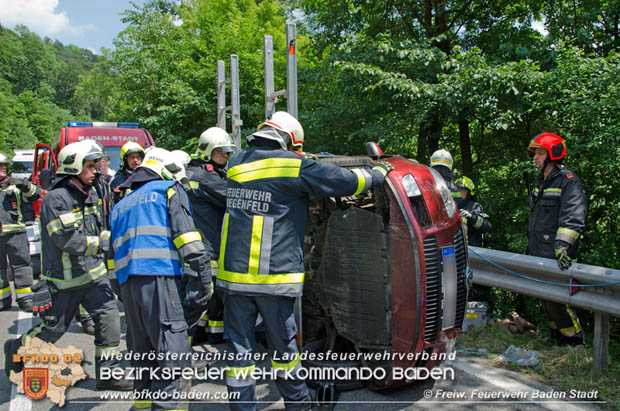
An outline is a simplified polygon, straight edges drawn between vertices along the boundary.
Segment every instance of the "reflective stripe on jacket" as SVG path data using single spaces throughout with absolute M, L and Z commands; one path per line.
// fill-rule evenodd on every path
M 22 210 L 22 202 L 31 202 L 36 200 L 40 197 L 41 191 L 37 185 L 29 183 L 29 189 L 23 193 L 16 185 L 9 184 L 10 178 L 7 177 L 0 182 L 0 233 L 5 233 L 22 232 L 26 231 L 26 226 L 23 221 Z
M 573 259 L 577 258 L 578 252 L 579 239 L 583 231 L 587 210 L 587 204 L 584 192 L 579 178 L 573 173 L 562 166 L 552 170 L 545 180 L 542 171 L 536 179 L 536 186 L 532 193 L 530 200 L 529 230 L 529 254 L 549 258 L 555 258 L 554 247 L 555 240 L 562 240 L 569 244 L 568 255 Z
M 298 296 L 302 294 L 304 278 L 303 243 L 307 220 L 309 195 L 338 197 L 358 194 L 382 182 L 384 176 L 378 171 L 363 168 L 353 171 L 324 162 L 319 162 L 303 157 L 296 153 L 265 146 L 255 145 L 234 155 L 229 162 L 227 186 L 227 208 L 223 223 L 217 286 L 227 292 L 249 295 L 271 295 Z

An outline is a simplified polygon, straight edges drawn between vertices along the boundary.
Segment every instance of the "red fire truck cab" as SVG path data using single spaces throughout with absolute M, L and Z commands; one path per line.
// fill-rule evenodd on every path
M 126 143 L 132 141 L 137 143 L 146 148 L 155 145 L 153 138 L 147 130 L 139 127 L 139 123 L 92 122 L 71 121 L 60 130 L 51 146 L 46 144 L 36 144 L 34 162 L 31 181 L 41 186 L 41 171 L 47 169 L 54 173 L 57 168 L 57 155 L 66 145 L 88 139 L 94 140 L 102 144 L 111 157 L 110 168 L 117 171 L 120 167 L 120 149 Z M 40 203 L 34 205 L 36 216 L 39 212 Z

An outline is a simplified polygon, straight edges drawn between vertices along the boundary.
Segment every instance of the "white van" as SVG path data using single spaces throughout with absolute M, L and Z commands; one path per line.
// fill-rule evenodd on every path
M 35 149 L 14 149 L 15 154 L 12 159 L 12 163 L 11 170 L 12 168 L 11 176 L 18 178 L 28 179 L 32 176 L 32 172 L 34 157 Z

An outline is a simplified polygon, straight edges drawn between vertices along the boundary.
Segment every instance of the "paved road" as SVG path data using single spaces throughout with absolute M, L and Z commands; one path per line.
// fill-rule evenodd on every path
M 460 409 L 503 410 L 516 409 L 523 410 L 546 409 L 568 411 L 587 409 L 595 409 L 596 405 L 578 403 L 573 400 L 540 401 L 532 399 L 536 393 L 564 395 L 545 386 L 532 382 L 513 372 L 492 367 L 490 361 L 472 357 L 457 356 L 456 360 L 444 363 L 445 375 L 450 375 L 453 369 L 454 378 L 422 381 L 391 392 L 380 393 L 365 389 L 340 393 L 334 410 L 377 410 L 428 409 L 456 410 Z M 101 400 L 102 392 L 94 391 L 93 337 L 84 334 L 77 325 L 72 325 L 68 332 L 55 344 L 62 348 L 73 345 L 84 350 L 86 361 L 83 365 L 90 378 L 79 382 L 67 390 L 67 403 L 61 410 L 79 411 L 98 410 L 114 411 L 129 410 L 131 402 Z M 10 382 L 2 369 L 0 373 L 0 410 L 21 411 L 59 409 L 48 399 L 32 401 L 23 395 L 16 394 L 15 385 Z M 14 308 L 9 311 L 0 312 L 0 342 L 24 332 L 39 320 Z M 274 383 L 259 382 L 257 386 L 258 410 L 285 409 Z M 217 380 L 208 382 L 194 381 L 191 390 L 212 395 L 225 395 L 226 387 L 223 381 Z M 228 410 L 227 403 L 210 401 L 201 403 L 193 402 L 189 410 Z M 225 344 L 212 346 L 206 345 L 198 348 L 203 350 L 216 351 L 225 349 Z M 499 399 L 497 396 L 521 394 L 525 399 Z M 122 349 L 125 349 L 125 324 L 122 318 Z M 223 362 L 215 362 L 212 367 L 224 367 Z M 266 360 L 261 366 L 267 367 L 270 360 Z M 4 352 L 2 352 L 2 365 L 4 369 Z M 565 393 L 565 398 L 569 399 L 571 393 Z

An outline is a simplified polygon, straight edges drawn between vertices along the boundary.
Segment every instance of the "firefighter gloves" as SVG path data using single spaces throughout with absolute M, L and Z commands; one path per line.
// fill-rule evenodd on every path
M 568 243 L 561 240 L 556 240 L 555 245 L 555 255 L 557 260 L 558 266 L 561 270 L 569 269 L 572 263 L 571 259 L 568 255 Z
M 394 169 L 393 165 L 387 162 L 383 161 L 379 161 L 375 163 L 375 165 L 371 168 L 374 170 L 378 171 L 382 173 L 384 177 L 392 170 Z
M 40 281 L 32 287 L 33 295 L 33 315 L 37 316 L 38 314 L 43 320 L 46 315 L 45 313 L 52 307 L 51 295 L 46 281 Z
M 184 302 L 186 306 L 196 305 L 205 307 L 210 299 L 213 293 L 213 287 L 212 282 L 204 283 L 200 281 L 197 277 L 189 277 L 187 282 L 186 289 L 185 300 Z
M 14 185 L 21 190 L 21 191 L 26 192 L 30 189 L 30 183 L 26 180 L 25 179 L 12 177 L 10 181 L 10 184 Z

